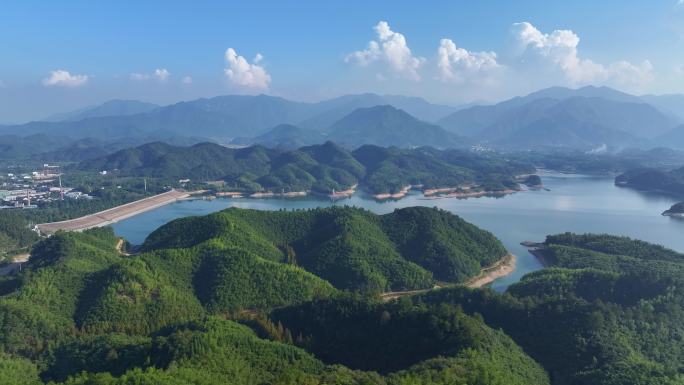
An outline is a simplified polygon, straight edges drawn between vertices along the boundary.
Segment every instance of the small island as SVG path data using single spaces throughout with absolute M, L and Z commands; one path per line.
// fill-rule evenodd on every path
M 532 174 L 527 176 L 523 179 L 521 183 L 532 189 L 541 189 L 543 186 L 542 180 L 540 176 L 535 174 Z
M 674 204 L 671 208 L 667 210 L 662 213 L 663 216 L 678 217 L 684 218 L 684 202 L 679 202 L 681 203 Z

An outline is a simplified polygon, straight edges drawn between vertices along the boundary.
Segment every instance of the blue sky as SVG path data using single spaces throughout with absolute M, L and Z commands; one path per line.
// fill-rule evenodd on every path
M 23 121 L 116 98 L 131 98 L 166 104 L 185 99 L 234 93 L 266 93 L 298 100 L 316 100 L 348 93 L 371 92 L 421 96 L 431 101 L 454 104 L 477 100 L 498 100 L 552 85 L 579 86 L 587 84 L 604 84 L 635 93 L 684 93 L 684 5 L 675 0 L 628 1 L 601 1 L 312 1 L 263 1 L 241 2 L 198 1 L 17 1 L 4 3 L 0 9 L 0 122 Z M 233 54 L 226 57 L 227 48 L 233 48 Z M 368 47 L 373 40 L 378 48 Z

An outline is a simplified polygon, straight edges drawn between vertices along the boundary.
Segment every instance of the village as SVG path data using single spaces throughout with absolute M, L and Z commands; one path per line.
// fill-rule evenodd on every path
M 44 164 L 41 169 L 26 173 L 8 173 L 0 175 L 0 209 L 33 209 L 37 208 L 39 204 L 52 202 L 56 200 L 76 199 L 92 199 L 92 196 L 85 194 L 70 187 L 63 186 L 61 181 L 62 173 L 60 167 L 55 165 Z

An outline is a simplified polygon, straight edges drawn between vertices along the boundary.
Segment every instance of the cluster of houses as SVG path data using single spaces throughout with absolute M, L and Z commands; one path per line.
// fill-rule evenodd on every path
M 71 199 L 92 199 L 92 197 L 68 187 L 61 186 L 61 174 L 58 167 L 45 164 L 42 170 L 29 173 L 16 174 L 12 173 L 8 173 L 4 175 L 0 175 L 0 209 L 22 208 L 25 209 L 36 208 L 41 203 L 51 202 L 56 200 Z

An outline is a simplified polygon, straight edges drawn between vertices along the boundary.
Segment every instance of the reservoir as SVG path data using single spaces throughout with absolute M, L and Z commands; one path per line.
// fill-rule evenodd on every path
M 604 233 L 627 236 L 662 245 L 684 253 L 684 220 L 659 215 L 679 200 L 673 197 L 641 192 L 615 186 L 612 178 L 565 174 L 541 174 L 545 189 L 521 192 L 497 198 L 489 197 L 462 199 L 449 198 L 429 199 L 417 192 L 397 201 L 379 202 L 359 192 L 352 197 L 332 203 L 328 200 L 312 198 L 280 199 L 243 199 L 188 200 L 176 202 L 113 224 L 115 232 L 133 244 L 141 244 L 149 233 L 172 219 L 194 215 L 204 215 L 230 207 L 270 210 L 323 207 L 335 204 L 362 207 L 378 214 L 388 213 L 398 208 L 420 205 L 445 209 L 492 233 L 500 239 L 509 250 L 518 257 L 516 272 L 491 284 L 494 289 L 501 291 L 521 278 L 524 274 L 540 269 L 542 265 L 519 243 L 523 241 L 543 241 L 546 235 L 564 232 L 587 233 Z

